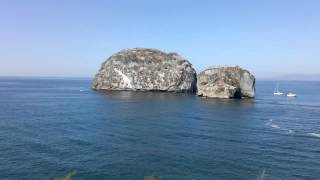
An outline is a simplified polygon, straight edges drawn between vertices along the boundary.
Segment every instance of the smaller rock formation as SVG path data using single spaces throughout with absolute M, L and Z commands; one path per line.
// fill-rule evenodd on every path
M 198 75 L 197 82 L 197 86 L 198 90 L 197 94 L 200 96 L 218 98 L 254 98 L 255 94 L 255 77 L 248 71 L 237 66 L 235 67 L 216 67 L 207 69 L 202 72 Z

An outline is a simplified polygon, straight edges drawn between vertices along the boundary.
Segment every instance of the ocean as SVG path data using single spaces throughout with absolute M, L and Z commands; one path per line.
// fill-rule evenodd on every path
M 281 90 L 292 91 L 298 95 L 296 98 L 278 97 L 272 95 L 277 82 L 273 81 L 256 81 L 256 99 L 228 100 L 202 98 L 189 94 L 153 92 L 107 91 L 102 92 L 90 90 L 91 80 L 71 79 L 11 78 L 0 78 L 0 179 L 36 179 L 43 180 L 63 177 L 72 171 L 73 179 L 120 179 L 142 180 L 148 176 L 159 176 L 163 180 L 213 180 L 263 179 L 268 180 L 307 180 L 320 179 L 320 82 L 312 81 L 279 81 Z

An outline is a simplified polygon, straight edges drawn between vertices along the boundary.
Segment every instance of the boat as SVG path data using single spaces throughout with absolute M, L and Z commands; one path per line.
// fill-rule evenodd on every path
M 284 94 L 284 93 L 280 91 L 276 91 L 278 92 L 274 92 L 273 94 L 279 96 L 285 95 Z
M 293 93 L 289 93 L 288 92 L 287 97 L 296 97 L 297 95 Z
M 285 94 L 281 91 L 279 91 L 279 83 L 277 83 L 277 85 L 275 89 L 273 94 L 277 96 L 281 96 Z

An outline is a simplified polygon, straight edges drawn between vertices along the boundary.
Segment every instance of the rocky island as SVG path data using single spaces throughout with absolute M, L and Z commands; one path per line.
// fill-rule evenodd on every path
M 96 75 L 91 88 L 98 90 L 123 90 L 146 91 L 157 91 L 180 92 L 196 92 L 196 72 L 192 67 L 191 63 L 176 53 L 166 53 L 156 49 L 138 48 L 126 49 L 114 54 L 105 61 Z
M 219 67 L 209 68 L 198 74 L 197 78 L 198 78 L 197 86 L 198 90 L 197 93 L 199 96 L 211 97 L 216 98 L 253 98 L 255 95 L 255 77 L 248 71 L 239 67 L 238 65 L 234 67 Z
M 218 98 L 254 98 L 255 94 L 255 77 L 248 71 L 237 66 L 235 67 L 221 67 L 209 68 L 197 75 L 190 62 L 176 53 L 166 53 L 157 49 L 143 48 L 135 48 L 131 49 L 126 49 L 116 53 L 103 62 L 100 69 L 92 83 L 92 88 L 96 90 L 122 90 L 145 91 L 185 92 L 197 93 L 200 96 Z

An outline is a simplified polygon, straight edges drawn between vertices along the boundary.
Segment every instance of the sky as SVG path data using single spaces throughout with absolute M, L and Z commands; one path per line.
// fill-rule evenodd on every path
M 219 0 L 152 0 L 50 0 L 0 0 L 0 76 L 32 76 L 67 77 L 93 77 L 100 67 L 101 63 L 114 53 L 123 49 L 139 47 L 146 48 L 156 48 L 168 52 L 176 52 L 190 61 L 195 69 L 199 72 L 211 66 L 224 65 L 238 65 L 249 70 L 259 79 L 296 74 L 320 74 L 320 0 L 314 0 Z

